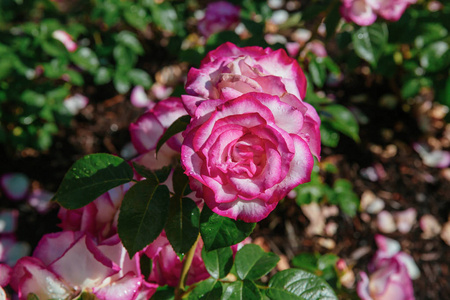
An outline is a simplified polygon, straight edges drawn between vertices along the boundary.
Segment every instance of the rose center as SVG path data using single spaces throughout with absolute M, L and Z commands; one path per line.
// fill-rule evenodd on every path
M 258 175 L 261 171 L 265 165 L 266 157 L 265 150 L 263 145 L 258 137 L 251 135 L 245 135 L 230 148 L 227 163 L 230 171 L 236 174 L 251 178 Z

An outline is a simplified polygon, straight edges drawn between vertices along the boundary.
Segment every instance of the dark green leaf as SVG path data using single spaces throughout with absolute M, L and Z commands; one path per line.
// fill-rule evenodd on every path
M 306 270 L 310 272 L 314 272 L 318 270 L 317 263 L 317 256 L 311 253 L 301 253 L 293 258 L 291 262 L 293 266 Z
M 338 145 L 340 137 L 339 135 L 331 126 L 326 123 L 322 123 L 320 127 L 321 137 L 321 143 L 325 146 L 331 147 L 335 147 Z
M 213 278 L 209 278 L 197 284 L 196 284 L 195 288 L 189 295 L 188 300 L 212 300 L 221 299 L 222 294 L 223 290 L 221 282 Z
M 372 66 L 376 67 L 378 60 L 383 53 L 388 40 L 388 31 L 387 27 L 385 23 L 374 23 L 373 25 L 367 26 L 362 27 L 354 32 L 352 36 L 353 43 L 356 54 L 363 59 L 369 62 Z
M 188 186 L 189 182 L 189 178 L 184 174 L 184 169 L 180 166 L 182 165 L 177 165 L 174 170 L 173 177 L 172 175 L 173 189 L 175 194 L 179 196 L 183 196 L 187 194 L 185 191 Z
M 151 180 L 160 182 L 153 171 L 148 169 L 148 168 L 135 162 L 133 162 L 133 166 L 136 172 L 143 177 L 144 177 Z
M 336 0 L 332 9 L 328 15 L 326 17 L 324 22 L 326 27 L 326 39 L 329 40 L 335 34 L 336 30 L 337 27 L 341 18 L 341 15 L 339 10 L 340 6 L 340 3 Z
M 228 275 L 230 271 L 233 264 L 233 250 L 229 247 L 222 248 L 211 251 L 202 250 L 202 258 L 205 264 L 206 269 L 213 278 L 218 279 L 222 278 Z
M 322 59 L 320 58 L 315 58 L 309 63 L 308 67 L 311 78 L 315 85 L 321 88 L 324 84 L 326 79 L 326 69 Z
M 131 84 L 127 75 L 119 70 L 114 74 L 113 83 L 115 88 L 119 93 L 124 94 L 128 92 L 131 86 Z
M 130 182 L 133 177 L 133 171 L 126 161 L 121 158 L 108 154 L 94 154 L 87 155 L 75 162 L 65 176 L 54 198 L 60 204 L 64 207 L 70 209 L 76 209 L 84 206 L 88 204 L 104 193 L 117 186 Z
M 189 123 L 191 118 L 188 114 L 179 118 L 173 123 L 169 126 L 169 127 L 164 133 L 157 143 L 156 152 L 157 153 L 163 144 L 173 136 L 178 133 L 184 131 Z
M 200 230 L 202 238 L 204 242 L 204 246 L 207 251 L 213 250 L 234 245 L 242 241 L 251 234 L 256 224 L 254 223 L 249 223 L 239 220 L 236 221 L 226 217 L 221 216 L 213 212 L 205 205 L 200 216 Z
M 100 85 L 106 84 L 107 83 L 111 81 L 111 71 L 107 69 L 109 68 L 104 67 L 100 67 L 95 74 L 94 79 L 95 84 Z
M 150 88 L 152 81 L 148 73 L 143 70 L 137 69 L 132 69 L 128 72 L 128 76 L 130 81 L 133 85 L 138 85 L 142 86 L 146 89 Z
M 223 295 L 222 300 L 255 300 L 262 299 L 262 295 L 257 287 L 253 282 L 248 280 L 242 281 L 237 281 L 223 285 L 225 290 Z
M 159 287 L 158 287 L 156 292 L 155 293 L 151 298 L 151 300 L 173 300 L 174 298 L 174 293 L 175 291 L 173 287 L 170 287 L 166 285 L 167 286 Z
M 141 255 L 139 264 L 141 273 L 144 277 L 145 278 L 147 278 L 150 274 L 152 270 L 152 260 L 146 255 Z
M 355 117 L 345 106 L 337 105 L 330 105 L 323 107 L 320 113 L 321 118 L 329 123 L 331 127 L 341 132 L 350 137 L 355 141 L 359 142 L 359 126 Z
M 258 279 L 266 274 L 275 267 L 279 260 L 279 257 L 273 253 L 263 251 L 260 246 L 253 244 L 244 245 L 236 254 L 235 261 L 236 272 L 239 278 L 243 280 L 243 279 L 254 280 Z
M 118 228 L 119 237 L 129 254 L 130 258 L 137 252 L 141 250 L 157 238 L 163 229 L 167 220 L 169 208 L 169 201 L 170 193 L 167 187 L 163 185 L 158 185 L 156 181 L 147 180 L 139 182 L 132 186 L 125 196 L 122 203 L 119 215 Z
M 177 253 L 186 254 L 198 238 L 199 230 L 199 220 L 200 212 L 195 202 L 189 198 L 181 198 L 178 194 L 170 198 L 169 214 L 165 229 L 167 237 L 175 252 Z
M 324 254 L 317 259 L 317 266 L 319 270 L 324 270 L 328 268 L 334 268 L 334 267 L 339 259 L 339 258 L 337 255 L 333 254 Z
M 92 73 L 93 73 L 98 69 L 99 65 L 100 64 L 96 54 L 90 48 L 84 47 L 80 47 L 73 53 L 71 53 L 71 60 L 79 67 Z
M 283 289 L 275 288 L 269 288 L 265 290 L 267 297 L 272 300 L 308 300 L 300 296 L 298 296 L 290 292 Z
M 280 299 L 279 295 L 286 292 L 292 295 L 299 296 L 309 300 L 338 300 L 333 290 L 324 280 L 309 272 L 297 269 L 287 269 L 276 274 L 269 280 L 269 290 L 266 292 L 270 299 Z
M 130 32 L 131 31 L 122 30 L 116 37 L 116 41 L 121 44 L 125 46 L 135 53 L 139 55 L 141 55 L 145 52 L 141 44 L 134 33 Z
M 431 44 L 424 48 L 420 55 L 420 64 L 425 70 L 433 72 L 441 70 L 448 67 L 450 63 L 450 48 L 448 43 L 443 41 L 439 41 Z

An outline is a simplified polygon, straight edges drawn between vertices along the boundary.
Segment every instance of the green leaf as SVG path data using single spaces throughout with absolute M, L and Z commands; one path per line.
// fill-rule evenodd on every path
M 326 69 L 325 64 L 324 64 L 322 59 L 317 57 L 311 61 L 308 66 L 309 72 L 311 76 L 311 78 L 315 85 L 321 88 L 324 84 L 326 79 Z
M 137 69 L 132 69 L 128 72 L 128 76 L 129 78 L 131 83 L 136 86 L 137 85 L 143 86 L 146 89 L 150 88 L 152 81 L 148 73 L 143 70 Z
M 385 23 L 375 23 L 370 26 L 364 26 L 357 30 L 352 34 L 352 38 L 355 51 L 358 56 L 363 59 L 369 62 L 372 66 L 376 67 L 378 60 L 381 56 L 387 43 L 388 39 L 388 31 L 387 27 Z
M 326 123 L 322 123 L 320 127 L 321 137 L 321 142 L 324 146 L 331 147 L 335 147 L 338 145 L 340 138 L 339 134 L 328 124 Z
M 317 263 L 317 256 L 311 253 L 301 253 L 293 258 L 291 262 L 293 266 L 303 269 L 310 272 L 314 272 L 318 270 Z
M 329 40 L 335 33 L 341 17 L 339 9 L 340 7 L 340 3 L 336 0 L 332 9 L 328 15 L 326 17 L 324 22 L 326 27 L 326 39 Z
M 169 2 L 161 2 L 163 3 L 150 5 L 150 8 L 152 15 L 153 20 L 156 25 L 167 31 L 181 35 L 184 33 L 184 28 L 183 30 L 182 24 L 178 18 L 177 12 Z
M 268 297 L 272 299 L 280 299 L 279 296 L 282 293 L 287 293 L 294 296 L 299 296 L 309 300 L 338 300 L 333 290 L 324 280 L 309 272 L 297 269 L 287 269 L 276 274 L 269 280 L 269 288 L 267 292 Z
M 143 177 L 144 177 L 151 180 L 160 182 L 153 171 L 144 166 L 139 164 L 135 162 L 133 162 L 133 166 L 136 172 Z
M 173 189 L 175 194 L 179 196 L 183 196 L 188 194 L 186 194 L 186 189 L 188 186 L 189 182 L 189 178 L 184 174 L 184 169 L 180 166 L 182 165 L 177 165 L 174 170 L 173 177 L 172 175 Z
M 27 300 L 39 300 L 38 296 L 37 295 L 33 293 L 29 293 L 27 296 Z
M 147 179 L 139 182 L 132 186 L 123 199 L 119 215 L 118 226 L 118 231 L 120 239 L 127 250 L 131 259 L 135 253 L 141 250 L 157 238 L 163 229 L 167 220 L 169 209 L 169 201 L 170 193 L 167 187 L 163 185 L 158 185 L 156 181 Z
M 317 259 L 317 266 L 319 270 L 324 270 L 328 268 L 334 268 L 334 267 L 339 259 L 339 258 L 337 255 L 333 254 L 324 254 Z
M 119 70 L 114 74 L 113 83 L 115 88 L 119 93 L 124 94 L 128 92 L 131 86 L 131 84 L 127 75 L 121 71 Z
M 205 266 L 208 272 L 213 278 L 218 279 L 226 277 L 230 271 L 232 267 L 233 263 L 233 250 L 229 247 L 222 248 L 211 251 L 202 250 L 202 258 L 205 264 Z
M 155 293 L 151 298 L 151 300 L 173 300 L 174 298 L 174 293 L 175 291 L 173 287 L 170 287 L 166 285 L 167 286 L 159 287 L 158 287 L 156 292 Z
M 265 290 L 267 297 L 272 300 L 306 300 L 306 299 L 300 296 L 298 296 L 292 293 L 282 289 L 274 288 L 269 288 Z
M 274 268 L 280 259 L 278 256 L 273 253 L 263 251 L 260 246 L 253 244 L 247 244 L 242 247 L 236 254 L 235 261 L 235 265 L 237 274 L 240 279 L 256 280 L 268 273 L 268 272 Z
M 189 295 L 188 300 L 212 300 L 221 299 L 223 291 L 223 290 L 221 282 L 213 278 L 209 278 L 196 284 L 195 288 Z
M 221 216 L 213 212 L 205 205 L 201 213 L 200 220 L 200 230 L 205 249 L 209 251 L 234 245 L 242 241 L 251 234 L 256 224 L 257 223 L 249 223 L 239 220 L 236 221 L 226 217 Z
M 79 67 L 92 73 L 96 72 L 100 64 L 96 54 L 90 48 L 84 47 L 80 47 L 73 53 L 71 53 L 71 60 Z
M 413 78 L 408 80 L 402 85 L 401 92 L 403 98 L 408 99 L 406 98 L 411 98 L 415 96 L 419 93 L 421 87 L 420 80 L 419 78 Z
M 169 214 L 165 229 L 167 237 L 175 252 L 184 254 L 188 252 L 198 238 L 199 230 L 199 222 L 200 212 L 195 202 L 189 198 L 182 198 L 176 195 L 170 198 Z
M 426 70 L 432 72 L 438 71 L 448 67 L 450 63 L 450 48 L 448 43 L 443 41 L 439 41 L 431 44 L 424 48 L 424 49 L 420 54 L 420 65 Z
M 97 71 L 94 76 L 94 81 L 96 85 L 102 85 L 107 83 L 111 81 L 111 72 L 108 68 L 104 67 L 100 67 Z
M 152 259 L 151 259 L 146 255 L 141 255 L 139 264 L 141 273 L 144 277 L 145 278 L 147 278 L 150 274 L 152 270 Z
M 333 128 L 337 130 L 350 137 L 357 142 L 360 140 L 359 135 L 359 126 L 356 119 L 352 113 L 345 107 L 341 105 L 334 104 L 323 107 L 320 112 L 323 119 Z
M 253 282 L 248 280 L 242 281 L 237 281 L 223 285 L 225 290 L 223 295 L 222 300 L 253 300 L 262 299 L 262 295 L 257 287 Z
M 108 154 L 92 154 L 87 155 L 75 162 L 65 176 L 54 198 L 59 204 L 68 209 L 75 209 L 80 208 L 88 204 L 104 193 L 117 186 L 130 182 L 133 178 L 133 171 L 126 161 L 119 157 Z
M 164 133 L 159 140 L 157 144 L 156 150 L 156 154 L 157 153 L 163 144 L 173 136 L 178 133 L 184 131 L 189 123 L 191 118 L 189 115 L 186 115 L 181 117 L 174 121 Z
M 122 30 L 116 37 L 116 41 L 120 44 L 121 44 L 125 46 L 135 53 L 139 55 L 140 55 L 144 54 L 144 50 L 141 44 L 137 38 L 136 35 L 131 32 L 126 30 Z

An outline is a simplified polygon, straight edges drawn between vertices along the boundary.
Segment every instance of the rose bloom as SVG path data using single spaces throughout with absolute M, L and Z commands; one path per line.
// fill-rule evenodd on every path
M 13 289 L 18 293 L 19 299 L 27 299 L 28 295 L 33 293 L 40 299 L 75 299 L 83 292 L 94 294 L 97 299 L 112 300 L 117 299 L 124 300 L 147 299 L 156 291 L 156 285 L 145 282 L 140 272 L 139 254 L 130 259 L 117 234 L 99 244 L 88 234 L 81 232 L 64 231 L 45 235 L 37 245 L 32 257 L 24 257 L 19 260 L 12 271 L 10 283 Z
M 411 279 L 417 279 L 420 273 L 412 257 L 404 252 L 400 251 L 400 244 L 394 240 L 385 237 L 381 235 L 377 235 L 375 239 L 379 249 L 377 251 L 374 257 L 368 267 L 370 272 L 369 276 L 364 272 L 360 272 L 360 280 L 357 285 L 357 293 L 362 300 L 389 300 L 393 299 L 404 300 L 414 300 L 414 291 Z
M 308 111 L 298 109 L 282 101 L 279 97 L 261 93 L 247 93 L 235 99 L 226 101 L 220 100 L 203 102 L 196 111 L 200 117 L 193 119 L 184 133 L 185 138 L 181 151 L 181 160 L 187 174 L 190 178 L 190 187 L 197 192 L 197 197 L 202 197 L 209 208 L 220 215 L 249 222 L 256 222 L 264 219 L 295 186 L 309 181 L 314 162 L 310 144 L 316 136 L 310 137 L 310 128 L 305 125 Z
M 418 0 L 342 0 L 342 5 L 340 9 L 341 14 L 344 19 L 349 22 L 353 22 L 361 26 L 368 26 L 375 22 L 378 15 L 387 20 L 391 21 L 395 21 L 399 20 L 406 9 L 410 4 L 414 4 Z
M 203 36 L 208 37 L 213 34 L 223 31 L 229 30 L 233 30 L 238 24 L 240 20 L 240 8 L 228 2 L 224 1 L 219 1 L 212 3 L 208 4 L 205 12 L 205 16 L 198 23 L 198 30 Z
M 87 232 L 101 240 L 108 238 L 117 233 L 118 210 L 126 193 L 132 185 L 132 183 L 128 183 L 112 189 L 99 197 L 87 205 L 81 208 L 71 210 L 61 207 L 58 213 L 61 222 L 59 225 L 63 230 L 78 231 L 82 231 Z

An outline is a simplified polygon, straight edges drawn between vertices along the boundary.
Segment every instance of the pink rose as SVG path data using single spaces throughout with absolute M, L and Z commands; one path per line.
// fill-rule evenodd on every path
M 162 286 L 166 284 L 173 287 L 177 286 L 179 281 L 182 267 L 182 263 L 170 244 L 166 236 L 164 230 L 158 238 L 147 247 L 145 251 L 145 254 L 152 259 L 153 264 L 151 273 L 148 279 L 149 282 L 154 282 Z M 208 278 L 210 276 L 201 257 L 201 252 L 203 245 L 203 241 L 200 239 L 198 243 L 190 269 L 187 276 L 187 286 Z
M 64 230 L 81 231 L 87 232 L 101 240 L 109 237 L 117 233 L 117 226 L 118 210 L 126 193 L 132 184 L 129 183 L 112 189 L 99 197 L 95 200 L 82 208 L 71 210 L 60 207 L 58 214 L 58 216 L 62 222 L 58 225 Z
M 369 266 L 370 275 L 369 276 L 364 272 L 360 272 L 360 280 L 357 285 L 357 293 L 362 300 L 389 300 L 393 299 L 414 300 L 414 293 L 411 279 L 417 279 L 420 273 L 411 256 L 405 253 L 400 251 L 400 244 L 394 240 L 385 237 L 381 235 L 377 235 L 375 239 L 379 249 L 377 251 Z
M 96 243 L 92 237 L 81 232 L 64 231 L 59 233 L 48 234 L 43 237 L 36 248 L 32 257 L 25 257 L 19 260 L 12 271 L 10 282 L 13 289 L 17 291 L 19 299 L 26 299 L 30 293 L 36 294 L 39 299 L 71 299 L 84 292 L 93 294 L 99 299 L 112 299 L 135 300 L 142 294 L 150 296 L 156 290 L 156 286 L 145 283 L 144 279 L 140 272 L 139 261 L 139 255 L 135 256 L 130 260 L 125 249 L 116 235 L 100 243 Z
M 199 69 L 191 68 L 187 77 L 186 90 L 189 95 L 183 95 L 182 99 L 188 113 L 193 116 L 196 109 L 201 102 L 210 99 L 220 99 L 229 100 L 249 92 L 260 92 L 277 96 L 281 98 L 288 94 L 289 98 L 296 97 L 301 106 L 306 93 L 306 79 L 297 61 L 287 55 L 285 51 L 281 49 L 274 51 L 268 47 L 264 49 L 256 46 L 240 48 L 231 43 L 227 42 L 210 52 L 202 61 Z
M 224 1 L 219 1 L 212 3 L 208 4 L 205 12 L 205 16 L 198 23 L 198 30 L 203 36 L 208 37 L 213 34 L 223 31 L 229 30 L 233 30 L 238 24 L 240 20 L 240 8 L 228 2 Z
M 66 48 L 69 52 L 73 52 L 76 51 L 77 47 L 77 44 L 74 42 L 72 37 L 66 32 L 62 30 L 57 30 L 52 33 L 52 37 L 61 42 Z
M 137 151 L 141 154 L 144 154 L 155 149 L 158 141 L 168 127 L 180 117 L 187 114 L 186 110 L 184 108 L 180 98 L 172 97 L 159 102 L 151 109 L 139 117 L 135 123 L 131 123 L 129 128 L 132 142 Z M 182 139 L 181 134 L 178 134 L 167 141 L 167 145 L 172 149 L 179 152 L 181 147 Z
M 314 110 L 313 114 L 307 105 L 301 106 L 300 100 L 294 96 L 290 98 L 292 105 L 282 101 L 287 99 L 262 93 L 248 93 L 228 101 L 222 99 L 203 101 L 195 111 L 195 116 L 184 133 L 185 138 L 181 150 L 181 161 L 190 180 L 191 188 L 197 192 L 197 197 L 202 197 L 210 209 L 220 215 L 255 223 L 265 218 L 286 195 L 296 186 L 309 181 L 314 161 L 313 156 L 314 152 L 309 146 L 319 139 L 319 133 L 313 130 L 306 120 L 320 122 Z
M 392 21 L 396 21 L 400 19 L 403 13 L 408 6 L 416 2 L 418 0 L 342 0 L 342 5 L 340 9 L 341 14 L 344 19 L 349 22 L 353 22 L 361 26 L 368 26 L 375 22 L 378 15 L 387 20 Z

